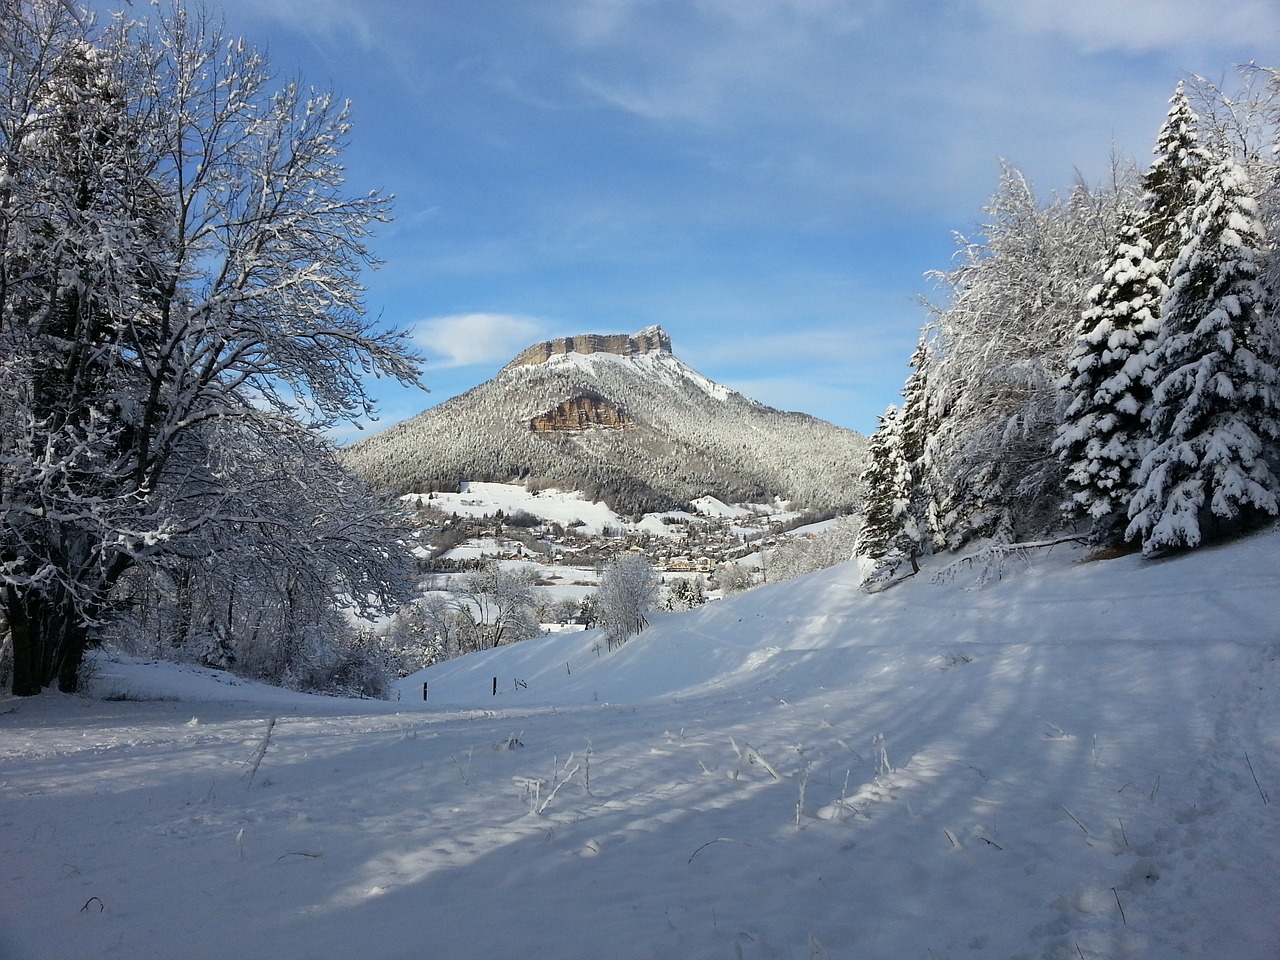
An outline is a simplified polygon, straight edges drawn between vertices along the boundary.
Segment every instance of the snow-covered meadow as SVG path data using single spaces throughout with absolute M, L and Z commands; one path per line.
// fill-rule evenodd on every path
M 1073 544 L 1007 559 L 999 576 L 979 585 L 981 563 L 961 564 L 936 580 L 942 561 L 882 594 L 863 594 L 851 564 L 653 620 L 650 630 L 609 654 L 594 632 L 558 635 L 455 660 L 404 680 L 397 702 L 346 701 L 294 694 L 176 665 L 101 661 L 93 698 L 0 699 L 0 955 L 8 960 L 84 958 L 769 958 L 1276 958 L 1280 946 L 1280 530 L 1238 542 L 1156 562 L 1133 556 L 1089 563 Z
M 584 534 L 599 535 L 604 529 L 642 531 L 661 536 L 675 536 L 663 518 L 690 520 L 701 518 L 739 519 L 748 522 L 740 530 L 758 532 L 758 526 L 768 518 L 776 522 L 797 516 L 780 501 L 773 504 L 729 505 L 709 495 L 691 501 L 695 514 L 673 511 L 662 514 L 647 514 L 637 521 L 628 521 L 602 502 L 586 500 L 579 492 L 550 489 L 531 492 L 520 484 L 464 481 L 458 493 L 438 492 L 427 495 L 409 494 L 402 499 L 411 504 L 427 504 L 448 515 L 476 518 L 491 516 L 500 511 L 505 514 L 526 513 L 545 521 L 565 525 L 580 524 Z
M 587 501 L 579 493 L 554 490 L 532 493 L 520 485 L 483 482 L 463 482 L 459 493 L 441 492 L 425 495 L 408 495 L 406 501 L 424 503 L 451 515 L 478 518 L 492 515 L 500 510 L 506 514 L 526 512 L 545 520 L 568 525 L 575 522 L 582 522 L 584 531 L 596 535 L 607 526 L 621 527 L 622 520 L 603 503 Z

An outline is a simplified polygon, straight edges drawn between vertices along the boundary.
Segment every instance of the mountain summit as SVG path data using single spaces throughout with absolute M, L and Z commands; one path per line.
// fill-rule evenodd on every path
M 674 509 L 706 494 L 728 502 L 767 502 L 776 497 L 801 506 L 840 507 L 854 504 L 867 442 L 862 435 L 804 414 L 784 412 L 762 405 L 697 373 L 673 354 L 669 334 L 655 325 L 634 334 L 588 334 L 540 342 L 525 349 L 491 380 L 349 447 L 343 453 L 348 465 L 376 485 L 404 493 L 456 488 L 461 481 L 521 482 L 578 490 L 627 514 Z
M 554 339 L 535 344 L 522 351 L 508 366 L 533 365 L 546 362 L 555 357 L 574 353 L 584 355 L 603 353 L 621 356 L 638 356 L 650 354 L 672 354 L 671 338 L 661 327 L 654 325 L 646 328 L 634 335 L 616 334 L 605 335 L 591 334 Z

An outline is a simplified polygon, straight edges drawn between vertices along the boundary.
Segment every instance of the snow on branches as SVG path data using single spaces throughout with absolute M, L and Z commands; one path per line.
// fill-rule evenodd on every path
M 1143 460 L 1137 480 L 1141 485 L 1130 506 L 1128 537 L 1139 537 L 1147 554 L 1201 543 L 1204 523 L 1216 526 L 1278 513 L 1277 480 L 1266 458 L 1267 445 L 1280 439 L 1280 380 L 1273 351 L 1274 337 L 1265 328 L 1275 320 L 1262 314 L 1266 299 L 1258 277 L 1263 244 L 1262 229 L 1244 171 L 1231 156 L 1224 156 L 1209 170 L 1189 214 L 1187 236 L 1171 270 L 1163 307 L 1163 322 L 1155 348 L 1150 419 L 1154 446 Z
M 375 193 L 347 193 L 340 153 L 349 131 L 346 110 L 330 96 L 274 83 L 264 58 L 243 42 L 229 42 L 207 18 L 178 2 L 141 23 L 116 18 L 99 32 L 58 0 L 7 0 L 0 88 L 0 579 L 15 658 L 14 692 L 31 695 L 53 681 L 74 691 L 83 650 L 132 607 L 128 591 L 149 580 L 167 597 L 180 585 L 215 578 L 244 605 L 253 601 L 239 572 L 264 564 L 291 569 L 251 592 L 270 608 L 283 596 L 302 619 L 296 629 L 329 629 L 336 607 L 394 593 L 391 556 L 404 552 L 391 515 L 350 478 L 313 430 L 370 409 L 361 379 L 372 370 L 416 383 L 416 360 L 403 333 L 378 329 L 364 318 L 359 272 L 373 262 L 365 244 L 373 225 L 389 218 L 389 202 Z M 176 630 L 186 632 L 193 593 L 181 588 Z

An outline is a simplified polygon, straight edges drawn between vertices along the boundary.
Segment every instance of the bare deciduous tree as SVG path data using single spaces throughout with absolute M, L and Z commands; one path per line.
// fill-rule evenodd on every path
M 535 586 L 533 574 L 527 569 L 507 569 L 494 562 L 488 562 L 477 571 L 449 584 L 453 594 L 453 606 L 465 626 L 460 639 L 464 647 L 470 650 L 489 648 L 538 636 L 540 628 L 534 613 L 542 603 L 541 591 Z
M 656 606 L 658 595 L 658 577 L 652 566 L 646 558 L 637 554 L 626 554 L 607 564 L 601 577 L 597 596 L 599 605 L 598 622 L 606 631 L 610 648 L 617 647 L 643 630 L 648 623 L 646 614 Z
M 62 690 L 75 690 L 79 663 L 96 630 L 119 609 L 122 578 L 131 570 L 150 573 L 183 563 L 203 569 L 237 540 L 245 552 L 290 557 L 327 586 L 309 601 L 332 607 L 341 591 L 370 585 L 350 562 L 371 543 L 343 534 L 340 519 L 314 514 L 308 527 L 284 507 L 348 482 L 332 456 L 319 456 L 311 431 L 371 409 L 360 377 L 373 372 L 416 383 L 416 361 L 402 333 L 376 329 L 365 319 L 359 274 L 374 262 L 366 246 L 371 227 L 389 216 L 388 200 L 376 194 L 348 195 L 340 157 L 349 129 L 346 107 L 328 95 L 274 82 L 261 55 L 177 1 L 145 24 L 116 20 L 99 32 L 55 0 L 0 0 L 5 25 L 0 80 L 0 585 L 14 651 L 13 692 L 32 695 L 56 679 Z M 296 492 L 280 499 L 271 490 L 291 482 Z

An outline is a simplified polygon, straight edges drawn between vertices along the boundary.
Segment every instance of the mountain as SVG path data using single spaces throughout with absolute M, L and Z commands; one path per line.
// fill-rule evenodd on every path
M 631 336 L 590 334 L 545 341 L 523 351 L 488 382 L 347 448 L 343 454 L 348 465 L 375 485 L 403 493 L 456 488 L 461 481 L 513 481 L 578 490 L 627 514 L 673 509 L 708 494 L 727 502 L 766 502 L 778 497 L 801 507 L 836 508 L 854 504 L 866 455 L 864 436 L 805 414 L 779 411 L 752 400 L 697 373 L 673 354 L 669 335 L 656 325 Z

